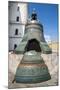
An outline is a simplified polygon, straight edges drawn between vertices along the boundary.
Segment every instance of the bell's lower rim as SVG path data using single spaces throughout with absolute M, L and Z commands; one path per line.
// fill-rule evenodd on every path
M 50 80 L 51 78 L 50 74 L 49 73 L 45 75 L 35 76 L 16 76 L 16 82 L 19 83 L 39 83 Z

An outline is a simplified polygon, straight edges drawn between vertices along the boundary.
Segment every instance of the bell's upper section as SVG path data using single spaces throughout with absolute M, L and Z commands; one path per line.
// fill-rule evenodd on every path
M 39 24 L 39 21 L 37 19 L 37 14 L 35 9 L 33 9 L 31 16 L 28 21 L 27 24 Z
M 31 20 L 37 20 L 37 15 L 35 10 L 34 8 L 31 16 Z
M 31 25 L 39 25 L 40 27 L 44 27 L 43 26 L 39 21 L 37 17 L 37 14 L 35 8 L 33 10 L 30 18 L 28 18 L 28 20 L 26 24 L 26 26 Z
M 28 31 L 28 29 L 30 33 L 31 29 L 35 29 L 37 31 L 42 31 L 43 33 L 43 25 L 39 22 L 37 18 L 37 14 L 35 10 L 34 8 L 33 11 L 31 15 L 31 17 L 26 24 L 25 31 Z

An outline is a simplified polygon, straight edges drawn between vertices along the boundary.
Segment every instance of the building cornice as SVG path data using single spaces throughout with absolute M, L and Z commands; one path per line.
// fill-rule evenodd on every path
M 28 2 L 16 1 L 9 1 L 9 3 L 26 3 L 27 5 Z
M 13 24 L 20 25 L 27 25 L 25 23 L 17 22 L 9 22 L 9 24 Z
M 10 36 L 8 37 L 11 38 L 24 38 L 22 37 L 18 36 L 20 37 L 16 37 L 12 36 L 14 37 Z

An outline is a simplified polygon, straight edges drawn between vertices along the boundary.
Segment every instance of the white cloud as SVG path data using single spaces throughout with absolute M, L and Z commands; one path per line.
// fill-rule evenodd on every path
M 44 37 L 46 41 L 47 42 L 51 42 L 51 36 L 49 35 L 44 35 Z

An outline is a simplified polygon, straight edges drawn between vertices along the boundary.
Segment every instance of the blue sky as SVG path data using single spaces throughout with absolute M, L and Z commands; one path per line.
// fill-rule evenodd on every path
M 29 3 L 28 8 L 29 12 L 29 16 L 30 16 L 33 10 L 34 7 L 35 9 L 36 10 L 39 21 L 41 22 L 44 28 L 44 34 L 49 36 L 52 38 L 50 39 L 56 41 L 57 40 L 58 32 L 58 5 L 56 4 L 48 4 L 34 3 Z

